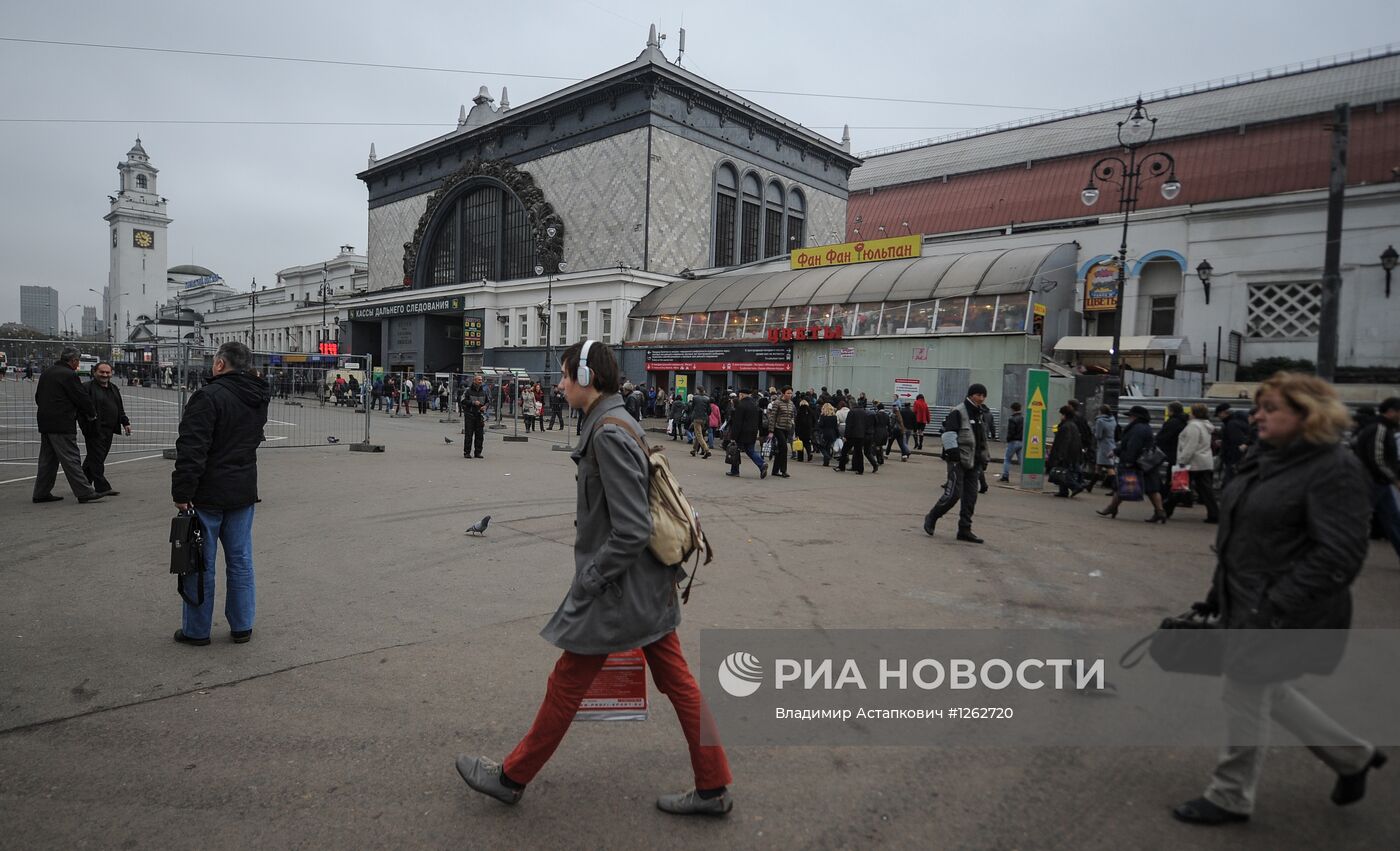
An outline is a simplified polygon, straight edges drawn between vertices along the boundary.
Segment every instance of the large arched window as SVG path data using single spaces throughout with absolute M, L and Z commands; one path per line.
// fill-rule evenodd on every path
M 785 191 L 778 181 L 771 181 L 767 187 L 765 196 L 764 219 L 763 256 L 767 258 L 785 253 L 783 240 L 784 204 Z
M 789 248 L 798 248 L 805 246 L 805 217 L 806 209 L 804 197 L 800 190 L 793 188 L 788 192 L 787 221 L 787 232 Z
M 496 183 L 485 183 L 469 188 L 450 201 L 448 209 L 439 212 L 428 255 L 429 272 L 418 286 L 431 287 L 483 280 L 507 280 L 533 276 L 534 244 L 527 212 L 514 194 Z
M 741 212 L 740 255 L 740 263 L 748 263 L 759 259 L 760 235 L 761 194 L 760 181 L 756 174 L 749 172 L 744 175 Z
M 716 177 L 714 259 L 715 266 L 729 266 L 735 263 L 735 237 L 737 222 L 737 174 L 733 167 L 727 164 L 720 167 Z

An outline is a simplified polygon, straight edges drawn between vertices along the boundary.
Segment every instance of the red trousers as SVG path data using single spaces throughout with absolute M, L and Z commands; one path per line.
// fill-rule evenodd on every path
M 502 764 L 510 779 L 523 784 L 531 782 L 558 747 L 569 728 L 590 685 L 605 663 L 606 656 L 582 655 L 564 651 L 549 677 L 546 694 L 529 731 Z M 723 747 L 701 745 L 702 721 L 712 726 L 702 694 L 686 663 L 676 634 L 672 632 L 657 641 L 642 648 L 657 688 L 671 700 L 687 741 L 697 789 L 713 789 L 728 785 L 733 780 Z

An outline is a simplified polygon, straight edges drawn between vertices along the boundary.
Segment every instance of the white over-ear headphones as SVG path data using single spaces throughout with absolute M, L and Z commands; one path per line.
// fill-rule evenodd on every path
M 580 386 L 590 386 L 592 375 L 590 370 L 587 365 L 588 353 L 589 349 L 593 343 L 593 339 L 585 341 L 581 350 L 576 376 L 576 383 Z

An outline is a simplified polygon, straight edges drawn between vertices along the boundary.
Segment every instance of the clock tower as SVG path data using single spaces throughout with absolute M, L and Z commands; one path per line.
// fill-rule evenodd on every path
M 110 196 L 110 209 L 103 219 L 109 223 L 110 259 L 108 290 L 108 316 L 103 317 L 110 325 L 112 340 L 126 342 L 134 327 L 157 318 L 157 305 L 168 301 L 166 229 L 171 220 L 165 213 L 166 201 L 157 192 L 157 169 L 152 165 L 139 137 L 124 161 L 118 164 L 119 186 L 117 196 Z

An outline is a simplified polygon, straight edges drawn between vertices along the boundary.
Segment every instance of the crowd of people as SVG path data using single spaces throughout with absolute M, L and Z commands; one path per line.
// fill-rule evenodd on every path
M 1105 406 L 1090 425 L 1076 401 L 1061 407 L 1048 465 L 1065 499 L 1101 484 L 1114 494 L 1103 515 L 1114 518 L 1121 503 L 1147 500 L 1160 524 L 1189 501 L 1199 502 L 1216 529 L 1216 568 L 1195 613 L 1229 630 L 1318 629 L 1344 635 L 1351 622 L 1351 587 L 1366 560 L 1368 531 L 1385 535 L 1400 555 L 1400 396 L 1351 417 L 1329 384 L 1311 376 L 1281 373 L 1260 384 L 1251 410 L 1172 403 L 1155 433 L 1146 407 L 1132 406 L 1125 425 Z M 582 342 L 565 350 L 560 383 L 549 395 L 580 413 L 574 575 L 564 600 L 541 634 L 561 651 L 534 722 L 504 761 L 463 754 L 455 765 L 469 788 L 513 806 L 556 751 L 607 654 L 641 648 L 658 687 L 674 704 L 690 753 L 695 787 L 656 799 L 658 808 L 673 814 L 723 815 L 733 808 L 731 767 L 718 741 L 701 739 L 705 703 L 677 639 L 679 565 L 663 565 L 649 551 L 648 457 L 639 421 L 648 410 L 642 389 L 621 383 L 611 350 Z M 196 514 L 207 538 L 199 601 L 186 601 L 175 642 L 195 647 L 211 644 L 217 550 L 226 551 L 226 616 L 233 643 L 252 641 L 255 613 L 252 526 L 258 496 L 256 458 L 272 392 L 240 342 L 221 346 L 209 381 L 189 399 L 181 417 L 170 497 L 179 511 Z M 836 472 L 875 473 L 898 453 L 902 461 L 921 446 L 932 415 L 923 397 L 890 406 L 844 390 L 800 393 L 788 387 L 763 393 L 747 390 L 672 396 L 665 409 L 672 439 L 690 441 L 691 455 L 705 460 L 722 447 L 734 478 L 747 455 L 763 478 L 789 478 L 789 461 L 812 462 L 817 454 Z M 1221 659 L 1228 738 L 1203 794 L 1174 808 L 1176 819 L 1201 826 L 1246 822 L 1255 808 L 1270 718 L 1291 729 L 1336 776 L 1330 801 L 1344 807 L 1364 798 L 1368 774 L 1387 760 L 1373 744 L 1349 732 L 1290 683 L 1304 674 L 1327 674 L 1337 667 L 1344 642 L 1295 657 L 1275 658 L 1230 644 Z M 52 503 L 56 471 L 62 467 L 80 503 L 117 495 L 103 475 L 104 442 L 130 427 L 109 363 L 98 363 L 87 386 L 77 377 L 78 352 L 70 348 L 41 376 L 36 394 L 42 446 L 33 502 Z M 984 543 L 971 529 L 995 430 L 985 387 L 974 383 L 942 419 L 938 443 L 949 473 L 942 494 L 923 520 L 926 534 L 957 505 L 959 541 Z M 478 374 L 457 395 L 465 417 L 464 456 L 481 459 L 481 427 L 492 397 Z M 1001 478 L 1008 479 L 1024 420 L 1013 405 Z M 516 401 L 540 413 L 545 389 L 522 385 Z M 87 440 L 89 464 L 80 463 L 76 438 L 80 429 Z

